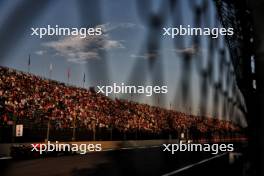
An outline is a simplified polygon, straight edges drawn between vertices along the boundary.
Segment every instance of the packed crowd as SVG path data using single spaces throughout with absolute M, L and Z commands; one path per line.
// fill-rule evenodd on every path
M 7 124 L 10 120 L 22 123 L 29 120 L 35 126 L 48 119 L 54 122 L 53 129 L 69 128 L 75 125 L 79 128 L 86 128 L 92 130 L 95 128 L 114 128 L 122 132 L 132 132 L 138 130 L 154 133 L 160 133 L 163 131 L 175 130 L 194 129 L 202 133 L 210 131 L 234 132 L 240 130 L 240 127 L 228 121 L 219 120 L 212 118 L 204 118 L 158 107 L 150 106 L 146 104 L 142 104 L 125 100 L 115 99 L 111 99 L 101 94 L 96 93 L 93 88 L 85 89 L 71 86 L 51 80 L 46 79 L 26 73 L 3 67 L 0 67 L 0 119 L 1 125 Z

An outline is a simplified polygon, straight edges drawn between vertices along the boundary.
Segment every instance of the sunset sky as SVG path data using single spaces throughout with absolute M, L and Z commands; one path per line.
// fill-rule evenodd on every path
M 175 12 L 171 14 L 169 1 L 158 0 L 154 1 L 118 0 L 113 1 L 103 0 L 86 1 L 82 0 L 75 1 L 65 0 L 52 1 L 50 0 L 38 2 L 33 0 L 25 1 L 16 0 L 12 1 L 5 0 L 0 2 L 0 65 L 24 71 L 28 71 L 28 56 L 31 55 L 30 73 L 48 78 L 50 63 L 53 67 L 51 79 L 67 83 L 67 69 L 71 68 L 70 84 L 81 87 L 84 72 L 86 76 L 85 87 L 123 82 L 129 85 L 168 85 L 168 95 L 156 96 L 149 98 L 142 96 L 132 97 L 134 101 L 163 106 L 167 108 L 171 105 L 173 109 L 199 114 L 199 104 L 202 97 L 201 93 L 200 76 L 198 70 L 206 66 L 208 53 L 208 37 L 201 38 L 201 44 L 199 53 L 194 49 L 193 38 L 187 36 L 176 40 L 183 41 L 176 46 L 174 40 L 162 36 L 162 28 L 152 28 L 153 26 L 166 27 L 172 27 L 177 24 L 177 20 L 181 18 L 181 24 L 195 26 L 192 9 L 201 2 L 196 0 L 192 5 L 186 1 L 182 4 L 175 4 Z M 65 27 L 94 27 L 99 26 L 104 29 L 103 35 L 95 37 L 88 37 L 82 40 L 72 40 L 73 36 L 46 36 L 41 39 L 31 35 L 30 27 L 47 27 L 47 25 Z M 179 98 L 184 94 L 181 86 L 183 78 L 189 74 L 188 80 L 190 87 L 189 98 L 186 105 Z M 184 66 L 183 53 L 201 54 L 203 59 L 193 57 L 188 71 Z M 212 27 L 216 15 L 210 0 L 208 21 L 203 22 L 203 27 Z M 214 71 L 213 78 L 216 82 L 221 76 L 218 72 L 219 59 L 216 54 L 212 56 Z M 207 114 L 212 116 L 212 91 L 209 87 L 208 92 L 208 110 Z M 225 48 L 223 40 L 219 38 L 220 48 Z M 120 98 L 131 98 L 127 95 L 114 95 Z M 228 53 L 225 54 L 228 61 L 229 59 Z M 163 102 L 159 105 L 157 99 Z M 181 8 L 181 12 L 176 10 Z

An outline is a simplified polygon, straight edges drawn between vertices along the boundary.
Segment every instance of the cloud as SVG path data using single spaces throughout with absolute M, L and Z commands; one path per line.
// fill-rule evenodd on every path
M 179 54 L 183 54 L 196 55 L 201 53 L 202 51 L 202 49 L 193 45 L 193 46 L 185 48 L 182 48 L 172 49 L 170 50 Z
M 169 51 L 176 52 L 178 54 L 184 54 L 195 55 L 200 54 L 202 53 L 202 49 L 194 46 L 191 46 L 191 47 L 179 49 L 170 49 L 166 50 Z M 130 57 L 133 58 L 151 59 L 153 59 L 157 58 L 159 54 L 158 51 L 154 51 L 146 53 L 139 55 L 135 54 L 131 54 Z
M 131 54 L 130 57 L 133 58 L 137 58 L 148 59 L 152 59 L 157 58 L 158 54 L 156 53 L 144 53 L 143 55 L 139 55 Z
M 138 24 L 130 23 L 107 23 L 97 26 L 102 28 L 104 32 L 110 32 L 117 29 L 124 29 L 137 28 L 142 29 L 145 27 L 143 26 Z
M 102 28 L 104 34 L 95 36 L 88 36 L 85 38 L 81 38 L 81 36 L 68 36 L 60 39 L 56 41 L 51 41 L 41 44 L 46 48 L 52 49 L 49 51 L 55 51 L 55 54 L 64 58 L 69 62 L 78 63 L 82 64 L 85 63 L 90 59 L 100 59 L 105 51 L 111 51 L 115 49 L 124 49 L 123 41 L 119 40 L 115 40 L 110 37 L 110 33 L 115 30 L 135 28 L 145 28 L 142 26 L 137 24 L 131 23 L 107 23 L 96 26 Z M 44 53 L 39 51 L 35 53 L 40 55 Z
M 102 34 L 104 35 L 92 36 L 88 36 L 85 38 L 79 38 L 82 36 L 71 36 L 63 38 L 57 41 L 53 41 L 44 43 L 43 46 L 47 47 L 51 49 L 55 50 L 56 54 L 61 56 L 67 59 L 67 61 L 82 64 L 87 62 L 87 60 L 92 59 L 100 59 L 101 55 L 104 51 L 108 51 L 114 49 L 119 49 L 124 48 L 123 44 L 119 41 L 111 39 L 109 35 L 107 34 Z
M 46 53 L 46 51 L 44 50 L 39 50 L 34 53 L 37 55 L 42 55 Z
M 178 53 L 180 53 L 193 55 L 197 53 L 197 50 L 193 47 L 188 47 L 190 48 L 176 49 L 177 54 Z

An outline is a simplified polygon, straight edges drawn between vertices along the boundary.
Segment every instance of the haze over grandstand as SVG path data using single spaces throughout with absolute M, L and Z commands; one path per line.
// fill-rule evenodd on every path
M 96 13 L 97 8 L 92 12 L 87 12 L 77 4 L 68 0 L 66 4 L 64 1 L 47 4 L 45 13 L 32 14 L 36 20 L 22 18 L 19 24 L 10 21 L 10 29 L 6 29 L 9 33 L 8 41 L 1 41 L 0 45 L 1 50 L 6 49 L 0 54 L 1 58 L 0 65 L 26 72 L 30 72 L 32 74 L 70 84 L 81 88 L 83 84 L 83 75 L 86 74 L 84 88 L 94 87 L 97 85 L 106 85 L 115 82 L 119 84 L 123 82 L 129 85 L 168 85 L 168 94 L 150 97 L 134 95 L 112 95 L 111 98 L 117 97 L 151 105 L 159 106 L 191 114 L 200 115 L 200 101 L 203 97 L 200 93 L 202 87 L 199 78 L 196 56 L 203 55 L 203 59 L 201 62 L 202 67 L 206 67 L 207 60 L 212 58 L 208 57 L 207 44 L 207 38 L 203 39 L 201 47 L 197 49 L 192 43 L 190 37 L 186 37 L 181 49 L 175 50 L 173 41 L 169 39 L 163 38 L 160 47 L 154 52 L 149 53 L 145 41 L 145 36 L 149 36 L 149 27 L 137 12 L 135 2 L 129 1 L 103 1 L 100 8 L 100 13 Z M 86 39 L 74 40 L 74 37 L 46 37 L 42 39 L 30 36 L 30 28 L 37 26 L 45 27 L 47 24 L 65 27 L 87 27 L 101 26 L 104 30 L 104 35 L 97 37 L 87 37 Z M 180 101 L 183 93 L 181 75 L 186 73 L 182 56 L 185 53 L 189 53 L 194 57 L 189 71 L 190 91 L 189 100 L 185 102 Z M 182 11 L 186 12 L 183 23 L 181 24 L 193 24 L 190 7 L 184 1 L 182 5 Z M 209 93 L 206 116 L 214 116 L 213 109 L 213 94 L 209 88 Z M 221 79 L 221 75 L 217 69 L 220 63 L 218 59 L 214 59 L 213 67 L 216 69 L 213 75 L 215 80 Z M 0 8 L 0 25 L 8 19 L 9 11 Z M 151 35 L 158 36 L 151 41 L 150 45 L 161 39 L 162 31 L 154 30 Z M 239 115 L 237 121 L 243 126 L 247 126 L 243 115 Z M 4 1 L 5 6 L 12 8 L 18 4 L 11 1 Z M 219 102 L 219 108 L 218 118 L 230 119 L 230 117 L 224 117 L 220 109 L 224 109 Z M 153 1 L 153 8 L 157 11 L 161 1 Z M 163 26 L 169 26 L 173 23 L 170 18 Z M 221 47 L 225 49 L 222 37 L 219 39 Z M 228 51 L 224 55 L 229 60 Z M 209 6 L 212 12 L 213 7 L 210 2 Z M 67 72 L 70 68 L 69 82 Z M 126 13 L 123 12 L 123 8 L 119 7 L 126 7 Z M 85 19 L 81 17 L 82 12 L 86 17 Z M 12 33 L 14 27 L 18 32 Z M 52 72 L 49 70 L 52 63 Z M 30 54 L 30 64 L 28 63 Z M 150 61 L 155 58 L 155 62 Z M 214 17 L 209 20 L 212 21 Z

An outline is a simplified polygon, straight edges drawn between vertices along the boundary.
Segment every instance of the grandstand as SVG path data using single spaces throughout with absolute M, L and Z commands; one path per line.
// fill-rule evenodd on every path
M 226 121 L 207 117 L 201 117 L 149 105 L 120 99 L 111 99 L 102 94 L 97 93 L 93 88 L 87 89 L 70 86 L 53 80 L 46 79 L 27 73 L 4 67 L 0 67 L 0 72 L 1 76 L 0 83 L 0 93 L 2 105 L 1 114 L 1 130 L 4 131 L 5 137 L 1 135 L 1 142 L 5 142 L 12 139 L 19 142 L 40 141 L 44 141 L 44 139 L 61 140 L 96 140 L 155 139 L 180 138 L 180 134 L 183 133 L 190 139 L 194 140 L 205 139 L 219 139 L 233 137 L 242 134 L 242 128 L 230 121 Z M 15 138 L 6 134 L 12 135 L 12 126 L 16 124 L 23 124 L 25 129 L 24 137 Z

